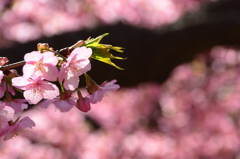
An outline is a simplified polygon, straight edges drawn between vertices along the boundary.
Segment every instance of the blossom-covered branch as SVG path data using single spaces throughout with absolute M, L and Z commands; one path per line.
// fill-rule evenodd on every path
M 3 140 L 7 140 L 24 132 L 26 128 L 31 128 L 35 126 L 35 123 L 28 117 L 21 118 L 20 115 L 15 121 L 13 116 L 17 116 L 19 112 L 28 108 L 28 104 L 39 104 L 41 107 L 47 109 L 51 103 L 62 112 L 67 112 L 75 107 L 84 112 L 88 112 L 91 108 L 90 103 L 94 104 L 101 101 L 107 91 L 115 91 L 121 87 L 116 84 L 116 79 L 109 82 L 105 81 L 103 84 L 99 85 L 86 73 L 91 70 L 91 59 L 95 59 L 113 66 L 119 69 L 123 69 L 111 62 L 111 59 L 123 59 L 125 58 L 113 56 L 109 51 L 114 50 L 118 52 L 123 52 L 121 47 L 116 47 L 109 45 L 99 43 L 102 38 L 108 34 L 104 34 L 96 38 L 90 38 L 85 41 L 81 40 L 75 44 L 67 48 L 64 48 L 59 51 L 56 51 L 47 44 L 41 43 L 37 45 L 37 51 L 33 51 L 24 55 L 24 60 L 13 64 L 9 64 L 8 58 L 4 57 L 0 58 L 0 99 L 1 97 L 0 106 L 0 122 L 0 136 Z M 86 82 L 86 87 L 89 94 L 83 97 L 79 89 L 80 75 L 84 75 Z M 19 75 L 16 70 L 12 70 L 12 69 L 23 65 L 23 76 Z M 15 97 L 16 91 L 22 94 L 23 99 L 19 99 Z M 71 93 L 76 90 L 77 90 L 78 97 L 74 97 Z M 12 109 L 15 113 L 11 113 L 5 108 Z M 7 116 L 12 116 L 9 120 Z

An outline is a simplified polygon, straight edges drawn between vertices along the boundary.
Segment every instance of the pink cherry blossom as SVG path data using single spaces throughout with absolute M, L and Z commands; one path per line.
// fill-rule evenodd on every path
M 9 122 L 9 125 L 8 125 L 4 128 L 0 134 L 0 137 L 3 137 L 4 136 L 3 140 L 5 140 L 5 141 L 10 139 L 14 137 L 24 133 L 26 131 L 23 129 L 27 128 L 31 128 L 35 126 L 35 123 L 28 117 L 24 117 L 24 118 L 19 121 L 19 122 L 17 121 L 13 122 Z
M 50 52 L 47 52 L 41 53 L 37 51 L 33 51 L 33 52 L 25 54 L 24 59 L 26 62 L 26 63 L 23 67 L 23 72 L 25 76 L 29 77 L 33 76 L 34 77 L 42 77 L 47 80 L 52 81 L 56 81 L 58 76 L 59 76 L 59 72 L 56 66 L 58 62 L 58 57 L 55 56 L 54 53 Z
M 40 103 L 40 106 L 43 108 L 47 109 L 51 103 L 52 104 L 54 105 L 62 112 L 67 112 L 71 110 L 74 105 L 75 107 L 76 103 L 73 99 L 68 98 L 68 99 L 63 100 L 59 98 L 54 98 L 56 99 L 48 100 L 44 101 Z
M 91 48 L 88 48 L 84 46 L 83 47 L 79 47 L 73 50 L 71 54 L 67 59 L 67 62 L 62 64 L 62 66 L 60 70 L 60 74 L 59 81 L 62 82 L 64 78 L 65 79 L 64 84 L 64 88 L 68 90 L 74 90 L 78 87 L 79 81 L 79 76 L 85 73 L 91 69 L 91 65 L 89 59 L 87 59 L 91 56 L 92 52 Z
M 77 98 L 72 97 L 72 92 L 70 91 L 65 90 L 65 92 L 61 92 L 60 96 L 54 99 L 46 100 L 40 103 L 40 106 L 43 108 L 47 109 L 51 103 L 57 107 L 61 112 L 67 112 L 72 109 L 73 106 L 76 106 L 76 102 L 75 101 Z
M 6 108 L 5 107 L 4 105 L 0 105 L 0 132 L 2 132 L 4 128 L 8 125 L 8 121 L 5 115 L 3 114 L 6 114 L 6 111 L 2 109 Z
M 4 76 L 3 72 L 0 70 L 0 98 L 4 96 L 5 90 L 3 86 L 2 87 L 2 82 L 1 82 Z
M 47 81 L 41 80 L 41 78 L 32 79 L 28 79 L 24 76 L 20 77 L 16 77 L 12 79 L 12 85 L 17 88 L 24 90 L 24 92 L 23 94 L 26 100 L 31 104 L 37 104 L 40 100 L 45 99 L 53 99 L 59 95 L 59 90 L 57 86 Z
M 96 103 L 101 101 L 104 96 L 105 93 L 108 92 L 113 92 L 120 88 L 120 86 L 116 84 L 113 84 L 117 82 L 117 80 L 113 80 L 109 82 L 106 82 L 105 80 L 105 82 L 101 84 L 97 90 L 92 93 L 94 94 L 88 95 L 88 97 L 91 103 L 95 104 Z
M 24 99 L 23 99 L 15 99 L 9 102 L 8 101 L 0 102 L 0 106 L 3 105 L 11 107 L 14 111 L 14 115 L 15 114 L 22 111 L 23 110 L 28 108 L 28 104 L 24 103 L 28 101 Z
M 77 103 L 76 107 L 80 110 L 84 112 L 88 112 L 91 108 L 89 99 L 87 98 L 82 98 L 78 100 L 77 99 Z

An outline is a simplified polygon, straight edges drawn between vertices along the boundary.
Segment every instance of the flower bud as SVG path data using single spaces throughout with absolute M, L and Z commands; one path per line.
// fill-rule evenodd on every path
M 9 63 L 9 61 L 7 57 L 0 57 L 0 67 Z
M 81 98 L 77 100 L 77 108 L 82 111 L 84 112 L 88 112 L 91 108 L 89 99 L 87 98 Z
M 37 49 L 39 52 L 43 52 L 45 50 L 49 50 L 49 44 L 47 43 L 38 43 L 37 45 Z
M 93 80 L 92 80 L 90 76 L 88 76 L 85 72 L 84 76 L 85 75 L 86 82 L 86 86 L 89 93 L 90 94 L 91 94 L 95 91 L 99 89 L 99 87 L 97 83 Z

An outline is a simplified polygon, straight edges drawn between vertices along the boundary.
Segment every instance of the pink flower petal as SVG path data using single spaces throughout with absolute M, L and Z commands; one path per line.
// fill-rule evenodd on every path
M 46 52 L 44 53 L 43 54 L 43 63 L 46 64 L 50 64 L 56 66 L 58 62 L 58 57 L 55 56 L 54 53 L 50 52 Z
M 43 98 L 48 99 L 52 99 L 58 96 L 59 96 L 60 92 L 59 94 L 59 90 L 57 86 L 49 82 L 45 81 L 39 81 L 40 85 L 41 83 L 41 88 L 43 89 L 42 96 L 43 94 Z
M 31 88 L 30 88 L 24 91 L 23 94 L 25 98 L 29 103 L 30 104 L 36 104 L 43 98 L 41 93 L 37 88 L 33 87 Z
M 40 54 L 38 51 L 33 51 L 30 53 L 25 54 L 24 59 L 26 62 L 33 61 L 34 62 L 38 62 L 42 57 L 43 56 L 41 52 Z
M 0 70 L 0 84 L 1 82 L 1 81 L 4 76 L 3 72 Z
M 40 106 L 43 108 L 47 109 L 51 103 L 52 103 L 58 100 L 59 99 L 48 99 L 40 103 Z
M 26 78 L 22 77 L 14 77 L 16 78 L 12 78 L 12 85 L 17 88 L 24 90 L 25 90 L 25 85 L 26 87 L 29 83 L 29 82 Z
M 60 109 L 61 112 L 68 112 L 70 110 L 72 110 L 70 109 L 74 106 L 73 105 L 64 100 L 60 100 L 58 101 L 53 103 L 56 107 Z
M 66 76 L 67 78 L 67 72 L 66 71 L 68 67 L 67 63 L 63 62 L 65 63 L 62 63 L 62 65 L 60 69 L 59 77 L 59 81 L 61 84 L 63 80 Z
M 45 73 L 43 74 L 43 78 L 50 81 L 56 81 L 57 79 L 58 76 L 59 78 L 59 72 L 56 66 L 51 65 L 47 64 L 45 64 L 44 69 L 45 69 Z
M 71 91 L 75 90 L 78 86 L 79 85 L 79 81 L 80 81 L 78 76 L 76 77 L 72 77 L 64 81 L 64 88 L 67 90 L 71 90 Z
M 104 91 L 109 91 L 113 92 L 120 88 L 120 86 L 116 84 L 113 84 L 117 82 L 117 80 L 113 80 L 105 84 L 102 88 Z
M 102 90 L 100 89 L 98 90 L 92 94 L 93 95 L 88 96 L 91 103 L 96 104 L 96 103 L 101 101 L 103 97 L 105 92 Z
M 31 128 L 37 125 L 32 121 L 34 120 L 32 120 L 27 116 L 25 117 L 18 122 L 18 125 L 19 123 L 20 127 L 25 128 L 29 127 L 27 128 Z
M 71 54 L 71 55 L 75 56 L 73 55 L 77 55 L 75 61 L 82 60 L 87 60 L 92 54 L 92 49 L 90 48 L 88 48 L 84 46 L 83 47 L 79 47 L 73 50 Z M 69 59 L 71 59 L 70 57 Z
M 34 72 L 34 70 L 35 66 L 32 64 L 30 64 L 26 63 L 23 67 L 23 72 L 24 76 L 28 78 L 31 77 Z

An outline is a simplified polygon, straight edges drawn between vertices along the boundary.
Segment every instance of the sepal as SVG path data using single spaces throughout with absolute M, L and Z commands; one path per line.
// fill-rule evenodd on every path
M 118 69 L 123 70 L 123 68 L 119 67 L 110 60 L 113 59 L 123 60 L 127 58 L 125 58 L 114 56 L 110 53 L 110 50 L 114 50 L 121 53 L 123 52 L 123 48 L 122 47 L 114 46 L 106 44 L 100 44 L 101 39 L 107 35 L 109 34 L 107 33 L 106 33 L 102 35 L 97 37 L 98 38 L 91 38 L 86 40 L 84 45 L 92 49 L 92 53 L 91 58 L 95 59 L 113 66 Z

